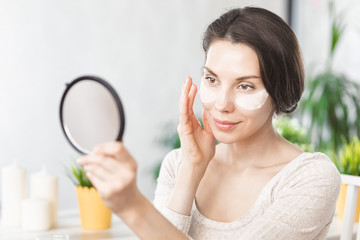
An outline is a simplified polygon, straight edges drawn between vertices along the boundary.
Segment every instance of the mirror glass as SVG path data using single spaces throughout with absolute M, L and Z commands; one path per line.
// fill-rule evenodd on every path
M 89 154 L 95 146 L 101 143 L 112 141 L 121 141 L 124 129 L 125 123 L 123 110 L 120 99 L 114 89 L 104 80 L 100 78 L 92 76 L 84 76 L 74 80 L 67 86 L 62 98 L 60 106 L 60 120 L 63 131 L 70 144 L 79 152 L 83 154 Z

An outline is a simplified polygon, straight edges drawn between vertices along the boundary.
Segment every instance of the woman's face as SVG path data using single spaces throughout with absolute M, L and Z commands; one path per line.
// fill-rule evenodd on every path
M 204 71 L 200 86 L 200 98 L 206 115 L 212 130 L 217 140 L 224 143 L 232 143 L 244 140 L 249 138 L 265 127 L 270 126 L 272 116 L 273 112 L 273 103 L 265 88 L 261 78 L 259 64 L 257 56 L 253 49 L 244 44 L 234 44 L 228 41 L 220 40 L 213 43 L 208 50 Z

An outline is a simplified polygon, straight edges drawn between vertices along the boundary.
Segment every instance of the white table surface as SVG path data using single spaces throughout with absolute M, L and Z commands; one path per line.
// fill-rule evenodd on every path
M 105 230 L 95 231 L 83 230 L 81 227 L 80 219 L 77 213 L 70 213 L 59 215 L 57 227 L 48 231 L 40 232 L 25 231 L 20 228 L 10 228 L 2 226 L 0 219 L 0 240 L 35 240 L 35 236 L 41 234 L 49 233 L 58 234 L 68 234 L 71 240 L 109 240 L 113 239 L 130 240 L 138 240 L 139 238 L 118 218 L 112 216 L 112 224 L 110 229 Z
M 80 218 L 76 212 L 70 212 L 59 215 L 57 227 L 48 231 L 42 232 L 37 232 L 25 231 L 20 228 L 7 228 L 3 227 L 0 219 L 0 240 L 35 240 L 35 236 L 41 234 L 47 233 L 60 234 L 66 234 L 70 235 L 70 240 L 109 240 L 113 239 L 132 240 L 138 240 L 139 238 L 133 233 L 131 229 L 124 224 L 121 220 L 113 215 L 111 228 L 106 230 L 96 231 L 82 230 L 80 222 Z M 335 217 L 330 227 L 328 235 L 327 240 L 336 240 L 340 239 L 340 235 L 342 226 L 342 221 Z M 355 236 L 357 224 L 354 224 L 354 235 L 353 239 L 355 239 Z

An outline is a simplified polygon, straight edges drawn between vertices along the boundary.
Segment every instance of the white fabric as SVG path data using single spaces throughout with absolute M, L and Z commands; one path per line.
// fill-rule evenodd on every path
M 154 205 L 173 225 L 193 239 L 199 240 L 224 239 L 249 240 L 260 239 L 273 240 L 285 239 L 298 240 L 325 239 L 334 213 L 336 200 L 340 190 L 341 180 L 339 172 L 329 158 L 324 153 L 303 153 L 289 163 L 265 185 L 258 198 L 250 210 L 245 214 L 236 220 L 228 223 L 215 221 L 207 218 L 198 211 L 194 202 L 190 216 L 181 215 L 167 208 L 168 202 L 177 177 L 177 171 L 181 161 L 181 150 L 177 149 L 168 153 L 162 164 L 155 195 Z

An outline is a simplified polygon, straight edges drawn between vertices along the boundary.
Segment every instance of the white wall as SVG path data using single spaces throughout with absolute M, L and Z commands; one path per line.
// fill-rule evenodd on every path
M 182 83 L 188 75 L 193 76 L 196 82 L 199 79 L 204 58 L 201 46 L 201 37 L 207 25 L 227 9 L 236 6 L 252 5 L 265 7 L 285 17 L 286 9 L 284 0 L 271 1 L 173 0 L 104 1 L 84 0 L 33 1 L 0 0 L 0 168 L 9 164 L 16 158 L 29 174 L 36 172 L 44 165 L 59 178 L 59 206 L 60 210 L 76 208 L 76 199 L 73 185 L 65 175 L 62 165 L 67 164 L 78 156 L 65 139 L 60 128 L 58 112 L 60 99 L 66 83 L 83 74 L 93 74 L 101 76 L 110 82 L 118 92 L 123 102 L 126 114 L 125 144 L 139 163 L 138 183 L 141 190 L 148 198 L 152 200 L 155 183 L 152 177 L 152 168 L 166 153 L 155 141 L 161 134 L 162 126 L 170 120 L 176 123 L 178 116 L 178 100 Z M 199 113 L 199 102 L 196 107 Z
M 323 69 L 329 56 L 331 29 L 331 25 L 328 8 L 329 0 L 296 0 L 294 3 L 294 29 L 298 37 L 303 53 L 308 75 L 312 71 L 317 71 Z M 333 66 L 336 71 L 346 74 L 352 80 L 360 83 L 360 7 L 360 1 L 356 0 L 334 0 L 336 13 L 345 27 L 344 32 L 337 46 L 334 56 Z

